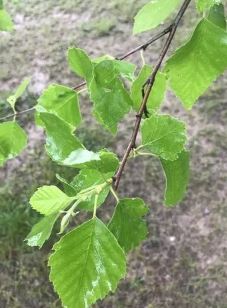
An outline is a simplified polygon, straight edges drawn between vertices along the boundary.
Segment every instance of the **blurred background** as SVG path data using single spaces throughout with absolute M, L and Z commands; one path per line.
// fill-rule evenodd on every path
M 128 256 L 128 273 L 126 279 L 121 282 L 116 293 L 97 303 L 95 307 L 121 308 L 125 307 L 136 308 L 207 308 L 227 308 L 227 153 L 227 110 L 226 106 L 227 84 L 225 73 L 206 93 L 199 101 L 192 111 L 185 111 L 170 91 L 167 95 L 162 110 L 186 121 L 190 138 L 189 145 L 191 153 L 191 179 L 186 197 L 180 205 L 172 209 L 165 208 L 162 203 L 164 187 L 164 180 L 159 163 L 155 158 L 138 158 L 128 164 L 121 183 L 120 196 L 143 197 L 151 209 L 147 218 L 149 229 L 149 238 Z M 154 34 L 148 33 L 133 37 L 132 32 L 133 16 L 147 0 L 111 0 L 107 1 L 95 0 L 28 0 L 18 1 L 5 1 L 6 8 L 14 20 L 15 28 L 13 33 L 0 33 L 0 117 L 10 112 L 6 99 L 25 77 L 33 77 L 25 97 L 18 102 L 18 111 L 33 106 L 44 88 L 50 83 L 58 83 L 70 86 L 74 86 L 80 82 L 69 70 L 65 57 L 67 48 L 73 45 L 86 49 L 91 56 L 99 56 L 106 54 L 117 56 L 145 41 Z M 49 160 L 44 150 L 44 133 L 34 126 L 33 114 L 25 114 L 18 119 L 29 135 L 29 146 L 19 157 L 8 162 L 0 171 L 0 308 L 60 308 L 61 304 L 48 281 L 47 258 L 53 244 L 59 237 L 54 235 L 41 251 L 26 246 L 24 239 L 33 225 L 38 219 L 38 215 L 29 208 L 28 200 L 37 187 L 47 184 L 59 184 L 54 174 L 59 173 L 69 179 L 75 175 L 75 171 L 57 166 Z M 87 94 L 82 94 L 81 107 L 85 120 L 78 133 L 85 145 L 94 150 L 104 147 L 114 150 L 121 156 L 127 144 L 133 124 L 133 115 L 128 117 L 121 123 L 117 137 L 112 137 L 99 126 L 91 116 L 91 108 Z M 193 3 L 187 12 L 182 24 L 176 35 L 173 48 L 184 42 L 195 26 L 198 18 Z M 152 64 L 157 58 L 162 42 L 159 41 L 147 49 L 145 56 L 147 63 Z M 113 203 L 111 199 L 99 211 L 100 217 L 107 219 L 112 215 Z M 137 64 L 141 64 L 141 56 L 137 55 L 130 59 Z

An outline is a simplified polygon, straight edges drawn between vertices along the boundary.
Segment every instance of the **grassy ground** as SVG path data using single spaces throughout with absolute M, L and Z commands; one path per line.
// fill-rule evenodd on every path
M 227 273 L 226 269 L 227 257 L 227 204 L 226 200 L 227 164 L 227 141 L 226 80 L 225 75 L 211 88 L 192 111 L 186 113 L 172 94 L 168 93 L 163 111 L 183 118 L 187 123 L 190 136 L 191 164 L 191 181 L 187 196 L 180 206 L 170 210 L 164 208 L 162 204 L 164 181 L 158 161 L 154 159 L 138 159 L 129 163 L 122 184 L 120 193 L 125 196 L 142 196 L 150 206 L 150 213 L 147 218 L 150 234 L 149 239 L 139 248 L 128 256 L 128 276 L 120 285 L 116 293 L 95 306 L 104 308 L 139 307 L 154 308 L 227 308 Z M 21 102 L 21 109 L 34 104 L 37 95 L 51 82 L 57 82 L 67 85 L 77 84 L 78 80 L 70 72 L 65 61 L 65 53 L 68 45 L 77 45 L 87 49 L 91 55 L 100 55 L 107 53 L 118 55 L 148 38 L 149 34 L 139 37 L 131 37 L 131 25 L 133 16 L 139 6 L 146 1 L 121 0 L 113 0 L 106 2 L 99 0 L 90 1 L 86 0 L 40 1 L 26 0 L 22 1 L 8 1 L 7 6 L 15 20 L 16 31 L 11 34 L 1 35 L 0 42 L 1 61 L 0 78 L 1 113 L 6 112 L 4 97 L 26 76 L 33 76 L 27 99 Z M 47 257 L 55 237 L 40 251 L 26 247 L 23 241 L 31 226 L 39 218 L 28 207 L 28 198 L 36 188 L 44 184 L 56 183 L 55 173 L 59 172 L 67 177 L 74 175 L 67 169 L 61 169 L 50 162 L 43 149 L 43 134 L 33 126 L 31 114 L 21 120 L 29 135 L 29 147 L 20 157 L 8 163 L 0 173 L 0 308 L 45 308 L 61 306 L 48 281 Z M 133 121 L 130 116 L 121 126 L 118 137 L 113 139 L 98 126 L 89 116 L 89 103 L 85 95 L 82 104 L 86 123 L 80 130 L 80 136 L 89 148 L 104 146 L 113 148 L 121 155 L 128 140 Z M 179 31 L 175 45 L 184 40 L 188 29 L 194 24 L 196 17 L 191 9 L 183 24 L 184 31 Z M 151 64 L 156 58 L 161 43 L 158 43 L 146 52 L 146 60 Z M 111 212 L 111 199 L 99 214 L 107 218 Z M 140 62 L 139 57 L 135 57 L 135 62 Z

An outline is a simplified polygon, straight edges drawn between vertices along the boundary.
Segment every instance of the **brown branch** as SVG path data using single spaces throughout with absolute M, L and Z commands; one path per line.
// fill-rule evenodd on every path
M 116 60 L 123 60 L 132 55 L 140 51 L 141 50 L 146 50 L 149 45 L 150 45 L 170 32 L 172 27 L 172 24 L 166 28 L 159 33 L 157 34 L 146 42 L 127 52 L 121 56 L 119 57 L 115 57 Z M 86 81 L 82 82 L 73 88 L 75 90 L 77 90 L 86 85 Z
M 123 60 L 128 57 L 136 53 L 141 50 L 146 50 L 149 45 L 150 45 L 170 32 L 172 27 L 172 23 L 171 25 L 164 29 L 164 30 L 157 34 L 153 37 L 143 44 L 133 49 L 121 56 L 114 59 L 118 60 Z
M 114 177 L 114 189 L 117 190 L 126 164 L 128 159 L 131 152 L 135 146 L 136 141 L 140 126 L 143 114 L 146 109 L 146 105 L 154 84 L 156 76 L 168 51 L 177 29 L 180 21 L 184 14 L 191 0 L 185 0 L 182 5 L 170 29 L 169 34 L 160 55 L 158 60 L 151 75 L 145 84 L 146 88 L 144 95 L 138 114 L 136 115 L 136 119 L 132 135 L 129 143 L 122 160 L 120 165 Z
M 1 121 L 11 118 L 15 116 L 21 115 L 27 113 L 28 113 L 35 110 L 35 107 L 30 107 L 32 108 L 25 109 L 25 110 L 10 114 L 0 118 L 0 122 Z

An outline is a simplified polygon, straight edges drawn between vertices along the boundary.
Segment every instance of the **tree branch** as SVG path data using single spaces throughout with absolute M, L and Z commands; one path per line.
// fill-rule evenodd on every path
M 117 190 L 126 164 L 130 154 L 135 145 L 141 122 L 143 114 L 146 109 L 146 105 L 154 84 L 156 76 L 168 51 L 177 29 L 180 21 L 184 14 L 191 0 L 185 0 L 182 5 L 175 19 L 170 28 L 169 34 L 155 66 L 151 75 L 145 83 L 146 89 L 144 92 L 144 96 L 138 113 L 136 116 L 136 119 L 132 135 L 120 165 L 114 177 L 114 189 Z
M 0 121 L 7 120 L 5 119 L 11 118 L 15 116 L 21 115 L 27 113 L 28 113 L 35 110 L 35 107 L 30 107 L 32 108 L 25 109 L 25 110 L 10 114 L 0 118 Z
M 159 33 L 157 34 L 146 42 L 127 52 L 123 55 L 114 59 L 119 60 L 123 60 L 132 55 L 140 51 L 141 50 L 146 50 L 149 45 L 150 45 L 170 32 L 172 27 L 172 23 L 171 25 L 167 27 Z M 24 114 L 32 111 L 35 110 L 35 106 L 31 108 L 27 109 L 20 112 L 18 112 L 17 111 L 16 116 Z M 86 82 L 84 81 L 74 87 L 73 90 L 78 90 L 86 85 Z M 14 117 L 15 115 L 14 113 L 13 113 L 1 118 L 0 117 L 0 121 L 3 121 L 10 118 Z
M 172 28 L 172 23 L 171 25 L 167 27 L 159 33 L 154 36 L 146 42 L 127 52 L 121 56 L 119 57 L 115 57 L 116 60 L 123 60 L 132 55 L 140 51 L 141 50 L 146 50 L 149 45 L 150 45 L 170 32 Z M 75 90 L 77 90 L 86 85 L 86 83 L 85 81 L 72 88 Z
M 146 50 L 149 45 L 150 45 L 170 32 L 172 27 L 172 23 L 171 25 L 167 27 L 159 33 L 157 34 L 146 42 L 127 52 L 123 55 L 114 59 L 119 60 L 123 60 L 132 55 L 140 51 L 141 50 Z M 20 112 L 18 112 L 17 111 L 16 116 L 24 114 L 32 111 L 35 110 L 35 106 L 31 108 L 27 109 Z M 74 87 L 73 90 L 78 90 L 86 85 L 86 82 L 84 81 Z M 14 113 L 7 115 L 4 117 L 0 118 L 0 121 L 3 121 L 10 118 L 14 117 L 15 115 Z

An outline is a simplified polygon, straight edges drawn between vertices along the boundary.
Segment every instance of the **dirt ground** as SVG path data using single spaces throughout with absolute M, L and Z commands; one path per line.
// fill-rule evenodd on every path
M 172 209 L 165 208 L 162 203 L 164 186 L 164 180 L 159 163 L 155 158 L 143 159 L 139 158 L 128 163 L 121 185 L 120 192 L 122 196 L 139 196 L 145 199 L 151 210 L 147 218 L 149 226 L 149 238 L 128 256 L 128 276 L 121 283 L 116 293 L 95 305 L 95 307 L 110 308 L 227 308 L 227 174 L 227 110 L 226 106 L 227 88 L 227 79 L 225 74 L 216 82 L 199 101 L 192 111 L 185 111 L 170 91 L 168 93 L 162 110 L 185 120 L 190 138 L 188 146 L 191 152 L 191 179 L 186 198 L 180 205 Z M 39 1 L 41 0 L 8 1 L 7 6 L 16 24 L 15 31 L 11 34 L 5 33 L 0 36 L 0 114 L 8 113 L 4 99 L 17 84 L 26 76 L 32 76 L 32 82 L 26 99 L 21 102 L 20 110 L 35 103 L 36 98 L 47 85 L 53 82 L 71 86 L 80 82 L 68 69 L 65 56 L 68 45 L 76 45 L 85 49 L 92 55 L 100 55 L 107 54 L 118 55 L 151 37 L 150 32 L 133 38 L 131 33 L 133 17 L 138 8 L 147 1 L 121 0 L 100 1 L 77 0 Z M 56 167 L 46 156 L 43 146 L 44 140 L 42 132 L 34 128 L 32 115 L 26 115 L 20 120 L 29 134 L 29 148 L 18 158 L 9 162 L 0 172 L 0 308 L 50 308 L 62 307 L 48 280 L 47 258 L 52 243 L 46 245 L 42 250 L 27 248 L 22 241 L 37 217 L 29 208 L 28 201 L 31 194 L 38 186 L 56 182 L 55 173 L 60 172 L 69 177 L 73 175 L 71 170 Z M 114 149 L 121 156 L 128 141 L 133 123 L 133 117 L 129 117 L 121 124 L 118 136 L 111 139 L 90 116 L 89 102 L 85 94 L 82 100 L 82 110 L 85 117 L 85 123 L 80 130 L 80 136 L 89 148 L 104 146 Z M 186 39 L 189 31 L 194 28 L 197 18 L 193 6 L 191 6 L 174 42 L 175 47 Z M 162 42 L 158 42 L 147 50 L 145 55 L 147 63 L 154 63 Z M 111 214 L 112 199 L 99 212 L 100 217 L 108 218 Z M 138 54 L 132 60 L 136 63 L 141 62 Z M 57 239 L 53 237 L 51 242 Z

